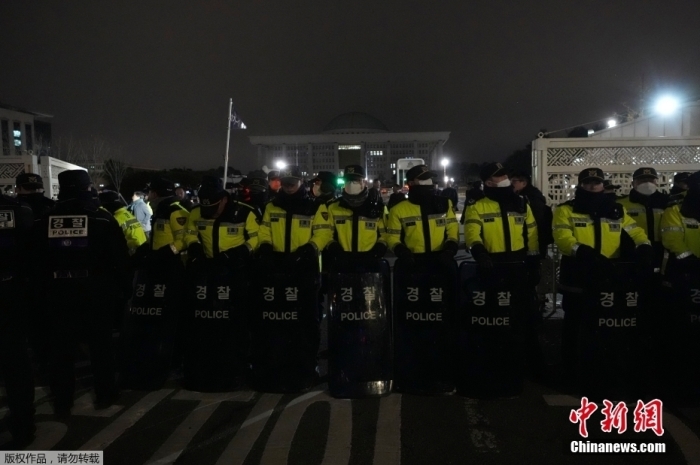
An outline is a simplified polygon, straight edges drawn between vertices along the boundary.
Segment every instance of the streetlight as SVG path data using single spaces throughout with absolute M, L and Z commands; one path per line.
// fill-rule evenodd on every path
M 449 163 L 449 159 L 445 158 L 444 157 L 441 161 L 441 165 L 443 166 L 443 171 L 444 179 L 445 187 L 448 179 L 448 178 L 446 174 L 446 167 Z
M 275 165 L 279 170 L 281 170 L 285 169 L 286 165 L 286 163 L 285 162 L 280 160 L 281 161 L 277 161 Z
M 664 96 L 657 101 L 656 107 L 656 111 L 660 114 L 664 116 L 668 116 L 676 111 L 679 105 L 678 100 L 670 96 Z
M 612 128 L 616 126 L 617 124 L 617 123 L 616 119 L 609 119 L 607 122 L 607 124 L 608 128 Z

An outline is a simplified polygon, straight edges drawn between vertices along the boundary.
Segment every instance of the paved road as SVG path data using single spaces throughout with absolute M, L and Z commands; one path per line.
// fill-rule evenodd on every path
M 662 455 L 606 455 L 572 456 L 567 451 L 570 441 L 578 438 L 577 427 L 568 420 L 570 409 L 580 407 L 580 399 L 560 392 L 555 383 L 527 381 L 522 395 L 512 399 L 482 400 L 453 396 L 429 397 L 395 394 L 380 399 L 342 400 L 330 398 L 323 382 L 306 394 L 292 395 L 267 394 L 250 391 L 216 394 L 204 394 L 181 389 L 176 372 L 163 390 L 153 392 L 123 391 L 117 405 L 105 411 L 94 411 L 91 398 L 89 366 L 83 361 L 77 368 L 80 387 L 72 416 L 63 422 L 55 420 L 46 387 L 37 388 L 38 439 L 28 448 L 34 450 L 105 450 L 106 464 L 176 463 L 181 464 L 380 464 L 535 463 L 552 464 L 573 461 L 577 463 L 700 463 L 700 409 L 665 406 L 663 420 L 665 435 L 659 439 L 652 432 L 636 433 L 632 431 L 632 404 L 628 415 L 629 431 L 621 435 L 600 432 L 600 412 L 589 420 L 590 440 L 665 442 L 667 452 Z M 547 320 L 541 338 L 549 363 L 557 363 L 559 319 Z M 10 438 L 4 431 L 0 436 L 0 445 Z

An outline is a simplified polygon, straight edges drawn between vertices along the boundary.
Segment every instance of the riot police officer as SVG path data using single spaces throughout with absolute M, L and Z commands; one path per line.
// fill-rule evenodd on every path
M 642 167 L 633 172 L 633 188 L 628 195 L 618 199 L 619 203 L 624 207 L 628 215 L 644 230 L 654 249 L 654 268 L 660 268 L 663 254 L 663 247 L 661 242 L 660 225 L 661 216 L 669 201 L 669 196 L 658 190 L 658 175 L 655 169 L 651 167 Z
M 670 202 L 676 202 L 682 199 L 686 195 L 688 188 L 687 180 L 692 173 L 686 172 L 675 173 L 673 180 L 673 186 L 670 191 Z
M 345 183 L 341 197 L 333 200 L 327 204 L 320 207 L 315 215 L 314 224 L 319 226 L 315 232 L 313 241 L 322 249 L 325 247 L 328 256 L 332 261 L 344 252 L 365 253 L 375 260 L 383 257 L 387 249 L 386 239 L 382 237 L 385 232 L 383 216 L 384 208 L 375 197 L 369 197 L 369 191 L 364 180 L 364 171 L 361 165 L 351 165 L 344 168 L 344 178 Z M 329 225 L 323 228 L 319 225 Z
M 387 244 L 400 259 L 409 266 L 415 261 L 414 254 L 419 254 L 431 252 L 441 252 L 440 257 L 447 262 L 452 262 L 458 248 L 459 233 L 457 221 L 453 210 L 451 201 L 447 198 L 435 195 L 432 178 L 435 176 L 426 165 L 416 165 L 405 174 L 409 185 L 408 202 L 402 202 L 395 205 L 389 213 L 387 228 Z
M 43 182 L 41 176 L 33 173 L 23 173 L 16 177 L 16 185 L 17 199 L 29 205 L 32 209 L 35 218 L 39 218 L 44 213 L 54 207 L 55 202 L 44 195 L 43 188 Z
M 233 200 L 223 188 L 221 179 L 211 176 L 204 176 L 198 192 L 200 202 L 190 213 L 186 230 L 185 242 L 189 261 L 195 262 L 202 257 L 213 258 L 227 265 L 239 268 L 246 264 L 248 260 L 257 249 L 259 238 L 258 234 L 261 215 L 254 207 L 241 201 Z
M 146 243 L 147 239 L 142 226 L 136 218 L 129 212 L 125 203 L 120 197 L 118 193 L 113 191 L 104 191 L 98 195 L 102 207 L 114 216 L 122 230 L 128 246 L 130 255 L 134 255 L 136 249 Z
M 337 185 L 337 176 L 331 172 L 327 171 L 319 171 L 316 177 L 310 181 L 311 185 L 311 192 L 316 203 L 320 205 L 328 203 L 334 199 Z
M 700 229 L 698 225 L 700 221 L 700 171 L 692 174 L 686 180 L 688 188 L 684 198 L 664 211 L 660 224 L 660 230 L 663 246 L 667 249 L 664 257 L 663 272 L 666 276 L 673 275 L 675 271 L 700 267 Z
M 531 209 L 523 197 L 514 192 L 504 167 L 499 163 L 489 163 L 482 168 L 480 175 L 484 184 L 484 197 L 467 206 L 465 213 L 465 243 L 479 266 L 480 275 L 487 277 L 493 270 L 493 262 L 523 262 L 527 260 L 532 274 L 536 274 L 540 256 L 537 225 Z M 533 285 L 537 283 L 533 280 Z
M 466 207 L 464 234 L 466 246 L 477 263 L 479 278 L 482 282 L 483 289 L 490 289 L 494 284 L 496 275 L 506 278 L 511 278 L 506 288 L 518 293 L 518 301 L 513 304 L 513 319 L 515 334 L 522 342 L 527 360 L 535 377 L 541 375 L 543 370 L 542 355 L 536 331 L 539 307 L 535 288 L 540 280 L 539 267 L 541 247 L 538 237 L 538 224 L 530 206 L 524 197 L 514 191 L 505 169 L 501 163 L 489 163 L 481 169 L 480 176 L 484 184 L 484 198 L 475 201 Z M 494 269 L 494 263 L 509 264 L 497 273 Z
M 26 291 L 27 269 L 21 263 L 26 263 L 27 241 L 33 225 L 33 213 L 28 205 L 6 196 L 0 194 L 0 254 L 4 257 L 0 261 L 0 294 L 6 297 L 0 309 L 0 371 L 5 381 L 9 412 L 8 425 L 14 441 L 11 449 L 20 450 L 31 441 L 35 433 L 33 404 L 34 393 L 32 369 L 27 350 L 27 326 L 26 315 L 21 304 Z
M 565 313 L 564 318 L 562 349 L 564 374 L 568 381 L 573 381 L 577 362 L 576 347 L 580 322 L 585 306 L 582 296 L 585 288 L 595 284 L 596 280 L 608 274 L 611 267 L 610 259 L 620 258 L 622 230 L 626 232 L 633 241 L 636 247 L 635 253 L 640 277 L 648 278 L 653 271 L 653 250 L 645 233 L 626 212 L 623 206 L 616 202 L 615 198 L 603 192 L 604 172 L 598 168 L 588 168 L 579 173 L 575 198 L 558 206 L 554 212 L 553 227 L 554 240 L 562 255 L 560 277 L 560 288 L 563 294 L 562 306 Z
M 281 252 L 292 255 L 296 261 L 315 261 L 318 257 L 318 245 L 311 241 L 313 230 L 320 228 L 312 221 L 319 206 L 309 197 L 308 192 L 303 185 L 303 177 L 298 167 L 293 166 L 284 171 L 280 172 L 281 188 L 272 201 L 267 204 L 264 212 L 260 229 L 260 258 L 268 258 L 272 252 Z
M 129 287 L 128 268 L 128 249 L 120 227 L 109 213 L 96 207 L 90 190 L 91 180 L 85 170 L 67 170 L 58 175 L 60 190 L 55 208 L 42 218 L 35 221 L 32 242 L 34 273 L 44 299 L 42 303 L 50 330 L 47 335 L 51 349 L 49 356 L 50 385 L 54 398 L 54 411 L 59 417 L 68 415 L 72 406 L 75 387 L 74 359 L 76 344 L 86 336 L 90 349 L 97 408 L 106 408 L 116 400 L 115 371 L 112 349 L 112 320 L 111 309 L 103 303 L 105 296 L 112 296 L 113 287 Z
M 280 302 L 289 309 L 295 309 L 281 315 L 276 323 L 269 314 L 286 310 L 276 304 L 265 309 L 267 316 L 257 312 L 252 319 L 252 373 L 253 383 L 259 390 L 296 391 L 308 388 L 314 383 L 317 376 L 317 354 L 320 341 L 320 333 L 318 315 L 319 260 L 318 247 L 312 240 L 312 233 L 320 227 L 313 222 L 318 207 L 309 196 L 303 182 L 303 176 L 298 167 L 292 166 L 280 173 L 281 189 L 275 198 L 266 205 L 259 231 L 259 251 L 260 263 L 254 287 L 257 291 L 282 287 L 286 295 Z M 274 274 L 274 269 L 287 271 L 283 277 L 281 273 Z M 262 305 L 268 304 L 268 295 L 264 300 L 259 296 Z
M 189 214 L 186 208 L 181 205 L 178 198 L 174 196 L 175 183 L 165 178 L 155 177 L 150 184 L 149 202 L 153 210 L 153 214 L 151 219 L 152 227 L 150 242 L 151 253 L 159 265 L 166 266 L 179 263 L 178 254 L 185 249 L 185 228 Z

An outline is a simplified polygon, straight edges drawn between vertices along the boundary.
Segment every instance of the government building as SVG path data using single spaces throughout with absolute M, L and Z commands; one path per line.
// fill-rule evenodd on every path
M 290 135 L 250 136 L 250 142 L 257 147 L 258 167 L 263 165 L 275 170 L 279 163 L 299 166 L 306 176 L 312 176 L 321 171 L 329 171 L 339 174 L 344 167 L 351 164 L 358 164 L 365 167 L 368 179 L 396 179 L 396 160 L 403 158 L 420 158 L 434 170 L 441 170 L 440 163 L 443 153 L 443 146 L 449 137 L 450 132 L 410 132 L 398 133 L 390 132 L 382 122 L 366 113 L 353 112 L 339 115 L 330 121 L 321 133 L 306 135 Z

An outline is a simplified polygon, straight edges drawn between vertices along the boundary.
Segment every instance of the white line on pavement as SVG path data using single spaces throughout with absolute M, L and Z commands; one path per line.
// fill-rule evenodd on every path
M 197 433 L 211 416 L 221 403 L 225 401 L 236 401 L 247 402 L 253 398 L 254 393 L 250 391 L 244 391 L 232 393 L 203 393 L 185 390 L 180 390 L 170 400 L 200 400 L 199 404 L 176 429 L 153 455 L 148 463 L 167 464 L 174 463 Z
M 166 397 L 173 392 L 173 389 L 164 389 L 149 393 L 102 430 L 80 447 L 80 450 L 104 450 L 155 406 Z
M 398 465 L 401 461 L 401 408 L 402 398 L 401 394 L 392 394 L 386 397 L 382 397 L 380 401 L 375 441 L 374 456 L 373 463 L 379 465 Z
M 263 394 L 226 448 L 216 463 L 218 465 L 242 465 L 260 434 L 266 423 L 261 421 L 269 418 L 282 397 L 280 394 Z
M 319 394 L 309 393 L 295 399 L 287 405 L 273 428 L 260 461 L 261 465 L 280 465 L 287 464 L 292 442 L 302 417 L 307 408 L 316 401 L 325 401 L 331 403 L 331 413 L 329 433 L 333 432 L 333 436 L 329 435 L 323 463 L 344 464 L 348 463 L 350 455 L 352 420 L 351 403 L 338 400 L 331 397 L 323 391 L 319 399 L 312 399 Z M 335 403 L 336 408 L 332 408 Z

